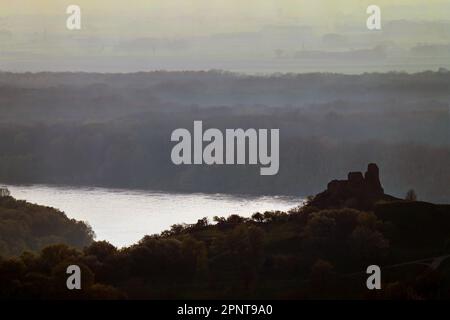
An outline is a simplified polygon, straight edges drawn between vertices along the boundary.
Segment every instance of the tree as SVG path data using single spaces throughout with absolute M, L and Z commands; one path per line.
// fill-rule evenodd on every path
M 312 265 L 310 273 L 310 286 L 311 286 L 308 290 L 308 294 L 313 298 L 327 298 L 333 290 L 333 287 L 335 287 L 335 281 L 336 275 L 333 264 L 331 262 L 318 258 L 316 262 Z
M 321 259 L 317 259 L 315 263 L 313 264 L 311 268 L 311 272 L 310 276 L 311 280 L 319 282 L 326 282 L 327 279 L 332 275 L 334 271 L 334 267 L 333 264 L 326 260 Z
M 415 191 L 413 190 L 415 189 L 411 189 L 406 193 L 405 200 L 410 201 L 417 201 L 417 195 Z
M 261 222 L 260 223 L 264 221 L 264 217 L 263 214 L 262 214 L 258 212 L 257 212 L 253 214 L 251 218 L 255 221 L 257 222 Z
M 213 221 L 217 223 L 218 224 L 222 224 L 226 222 L 226 218 L 217 216 L 214 216 L 213 219 Z
M 88 247 L 84 249 L 84 253 L 87 255 L 92 255 L 96 257 L 99 261 L 103 261 L 117 253 L 117 248 L 108 242 L 106 241 L 99 241 L 93 243 Z
M 208 226 L 209 225 L 208 218 L 206 217 L 203 218 L 198 220 L 196 224 L 195 225 L 196 228 L 203 228 Z

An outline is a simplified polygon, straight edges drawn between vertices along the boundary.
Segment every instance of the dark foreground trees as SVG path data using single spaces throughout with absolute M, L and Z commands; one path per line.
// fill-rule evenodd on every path
M 58 243 L 65 243 L 76 248 L 82 248 L 90 244 L 93 240 L 95 235 L 90 226 L 83 222 L 70 219 L 63 213 L 58 210 L 52 208 L 31 204 L 24 201 L 19 201 L 9 197 L 0 197 L 0 255 L 5 257 L 14 255 L 18 255 L 25 251 L 37 251 L 51 244 Z
M 234 215 L 227 217 L 216 217 L 213 225 L 203 218 L 193 225 L 179 224 L 159 235 L 146 236 L 138 243 L 126 248 L 119 249 L 104 241 L 92 242 L 92 233 L 86 225 L 69 220 L 58 211 L 8 199 L 4 199 L 1 226 L 11 226 L 5 218 L 17 214 L 25 227 L 21 234 L 26 240 L 55 226 L 53 239 L 70 244 L 55 244 L 33 252 L 26 251 L 9 258 L 0 258 L 0 298 L 79 299 L 120 299 L 251 298 L 287 299 L 298 298 L 441 298 L 450 297 L 450 263 L 443 263 L 438 270 L 431 270 L 422 264 L 404 263 L 430 257 L 444 255 L 448 252 L 448 233 L 450 229 L 449 206 L 440 206 L 421 202 L 403 201 L 376 204 L 374 212 L 365 212 L 352 209 L 332 209 L 320 210 L 309 205 L 286 212 L 275 211 L 255 214 L 250 219 Z M 365 270 L 371 264 L 381 265 L 383 271 L 382 290 L 376 293 L 367 291 L 365 283 L 367 277 Z M 82 290 L 70 290 L 66 288 L 67 266 L 77 264 L 82 271 Z M 19 249 L 11 239 L 9 253 Z M 31 243 L 23 242 L 32 250 Z

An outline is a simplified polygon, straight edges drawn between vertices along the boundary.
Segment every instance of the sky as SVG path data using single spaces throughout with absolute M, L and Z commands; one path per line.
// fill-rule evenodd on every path
M 299 50 L 334 51 L 370 50 L 381 44 L 389 43 L 392 51 L 411 50 L 418 45 L 438 45 L 442 47 L 429 49 L 440 51 L 439 55 L 445 55 L 450 40 L 445 32 L 450 23 L 450 0 L 279 0 L 35 0 L 1 0 L 0 5 L 0 69 L 12 71 L 67 70 L 80 71 L 132 71 L 152 69 L 185 69 L 224 68 L 239 71 L 266 72 L 292 69 L 285 62 L 271 61 L 275 58 L 295 58 Z M 366 7 L 371 4 L 381 7 L 383 28 L 378 34 L 370 34 L 366 28 Z M 82 30 L 72 31 L 66 29 L 66 7 L 73 4 L 79 5 L 82 13 Z M 322 38 L 328 34 L 341 36 L 343 46 L 325 44 Z M 392 29 L 391 23 L 397 21 L 413 23 L 412 27 L 405 23 Z M 255 64 L 255 57 L 267 59 L 262 60 Z M 438 56 L 435 66 L 442 65 Z M 226 38 L 223 42 L 217 41 L 220 37 Z M 250 59 L 249 68 L 244 67 Z

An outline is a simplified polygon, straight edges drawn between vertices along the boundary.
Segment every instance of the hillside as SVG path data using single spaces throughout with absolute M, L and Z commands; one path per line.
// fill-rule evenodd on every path
M 192 225 L 180 224 L 158 235 L 149 235 L 130 247 L 119 249 L 104 241 L 89 244 L 91 237 L 84 243 L 77 242 L 78 246 L 88 245 L 81 250 L 62 244 L 48 246 L 38 253 L 26 253 L 17 258 L 0 260 L 0 297 L 16 298 L 109 299 L 136 298 L 143 299 L 226 298 L 315 299 L 319 298 L 350 299 L 427 299 L 450 298 L 450 224 L 450 206 L 396 199 L 383 194 L 367 210 L 332 206 L 318 208 L 318 199 L 311 199 L 307 205 L 284 212 L 255 213 L 250 219 L 234 215 L 227 217 L 215 217 L 213 225 L 205 218 Z M 71 241 L 69 230 L 80 228 L 85 235 L 86 226 L 67 219 L 55 210 L 31 205 L 4 197 L 1 208 L 16 207 L 15 214 L 26 211 L 17 216 L 16 221 L 32 219 L 32 213 L 40 212 L 35 218 L 46 216 L 45 221 L 51 221 L 57 212 L 60 226 L 54 234 Z M 377 264 L 383 269 L 382 290 L 370 293 L 365 286 L 367 265 Z M 65 285 L 66 276 L 65 269 L 70 264 L 80 265 L 83 276 L 82 291 L 68 291 Z M 356 190 L 356 194 L 344 192 L 345 196 L 357 199 L 347 203 L 354 205 L 359 203 L 358 196 L 368 200 L 367 195 Z M 29 230 L 45 230 L 35 222 L 27 223 Z M 369 172 L 367 181 L 382 189 Z M 374 173 L 373 164 L 368 171 Z
M 169 299 L 198 298 L 270 298 L 274 299 L 313 298 L 338 298 L 342 299 L 379 298 L 450 298 L 450 265 L 448 261 L 443 263 L 435 270 L 413 261 L 449 254 L 450 248 L 442 244 L 448 241 L 450 209 L 446 207 L 429 204 L 424 211 L 420 203 L 409 203 L 410 208 L 422 208 L 418 211 L 424 220 L 433 211 L 442 210 L 441 218 L 428 223 L 427 231 L 416 235 L 414 228 L 407 230 L 410 223 L 407 219 L 393 220 L 378 218 L 391 210 L 393 205 L 377 207 L 377 214 L 350 209 L 330 209 L 320 210 L 310 207 L 285 212 L 267 212 L 263 214 L 256 214 L 250 219 L 234 216 L 216 219 L 217 224 L 211 225 L 204 219 L 193 225 L 177 225 L 159 235 L 147 236 L 133 246 L 119 250 L 107 242 L 96 242 L 80 251 L 64 245 L 48 246 L 38 254 L 22 254 L 19 259 L 5 260 L 0 262 L 1 297 L 16 298 L 80 298 L 99 299 L 112 298 Z M 374 294 L 369 294 L 365 287 L 365 268 L 371 264 L 377 264 L 383 267 L 383 290 Z M 68 291 L 65 286 L 65 268 L 72 263 L 82 267 L 83 281 L 83 290 L 76 292 Z M 437 228 L 441 228 L 444 220 L 446 232 L 433 233 Z
M 16 200 L 8 195 L 7 197 L 0 197 L 0 256 L 6 256 L 19 255 L 25 251 L 38 251 L 51 244 L 64 243 L 77 248 L 82 248 L 92 243 L 94 237 L 94 233 L 88 225 L 82 222 L 70 219 L 63 213 L 56 209 L 28 203 L 24 201 Z

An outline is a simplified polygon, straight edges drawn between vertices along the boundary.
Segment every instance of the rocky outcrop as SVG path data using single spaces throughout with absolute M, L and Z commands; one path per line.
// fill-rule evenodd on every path
M 377 165 L 373 163 L 368 165 L 367 170 L 364 175 L 360 172 L 349 172 L 347 180 L 334 180 L 328 183 L 327 190 L 315 196 L 309 205 L 321 208 L 337 208 L 348 207 L 363 210 L 371 210 L 377 201 L 384 200 L 388 201 L 393 200 L 397 200 L 396 198 L 385 194 L 379 178 L 379 169 Z

